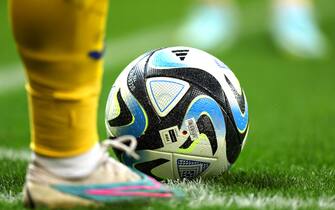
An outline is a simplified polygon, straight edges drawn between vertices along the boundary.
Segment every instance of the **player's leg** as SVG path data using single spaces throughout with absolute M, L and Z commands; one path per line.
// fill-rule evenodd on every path
M 87 151 L 97 143 L 98 138 L 96 128 L 96 112 L 102 73 L 102 60 L 89 55 L 93 52 L 102 52 L 104 48 L 103 44 L 104 38 L 105 17 L 107 12 L 107 0 L 94 1 L 90 0 L 63 0 L 12 0 L 11 5 L 11 12 L 13 29 L 19 52 L 25 65 L 28 81 L 26 87 L 28 92 L 30 107 L 32 138 L 31 146 L 34 151 L 41 155 L 56 157 L 64 157 L 77 155 Z
M 182 45 L 189 45 L 193 47 L 198 47 L 204 49 L 225 49 L 229 47 L 232 43 L 236 37 L 237 27 L 237 11 L 233 1 L 231 0 L 202 0 L 198 1 L 195 1 L 195 5 L 191 8 L 190 13 L 187 17 L 186 21 L 178 32 L 178 38 Z
M 109 158 L 104 148 L 99 147 L 96 126 L 97 105 L 100 89 L 103 63 L 101 58 L 104 47 L 105 26 L 108 0 L 10 0 L 12 25 L 19 52 L 24 63 L 28 80 L 27 86 L 29 101 L 32 140 L 31 147 L 34 153 L 34 158 L 28 169 L 25 191 L 25 202 L 29 205 L 45 205 L 55 207 L 61 206 L 88 205 L 100 202 L 110 202 L 124 200 L 130 200 L 137 197 L 172 197 L 171 191 L 150 178 L 132 171 L 123 165 Z M 118 189 L 124 185 L 135 186 L 137 190 L 133 193 L 126 194 Z M 151 191 L 144 187 L 155 183 Z M 135 139 L 130 138 L 131 142 L 136 143 Z M 96 184 L 101 184 L 97 190 Z
M 273 21 L 272 25 L 274 38 L 278 46 L 286 52 L 295 56 L 303 58 L 319 58 L 325 55 L 327 51 L 326 47 L 326 42 L 324 37 L 317 23 L 314 12 L 313 3 L 311 0 L 273 0 Z

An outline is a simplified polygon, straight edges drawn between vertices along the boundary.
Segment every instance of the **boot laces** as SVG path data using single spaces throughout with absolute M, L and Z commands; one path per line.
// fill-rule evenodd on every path
M 105 151 L 107 151 L 111 148 L 117 149 L 122 151 L 126 153 L 129 156 L 137 160 L 140 158 L 138 154 L 135 151 L 135 150 L 137 146 L 137 141 L 135 137 L 130 135 L 126 135 L 113 139 L 108 139 L 102 142 L 102 146 Z M 129 145 L 127 144 L 128 142 L 129 144 Z

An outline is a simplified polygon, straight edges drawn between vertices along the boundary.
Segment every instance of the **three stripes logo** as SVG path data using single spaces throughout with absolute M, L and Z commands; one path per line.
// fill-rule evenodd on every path
M 172 53 L 173 53 L 182 61 L 184 61 L 189 51 L 190 50 L 173 50 Z

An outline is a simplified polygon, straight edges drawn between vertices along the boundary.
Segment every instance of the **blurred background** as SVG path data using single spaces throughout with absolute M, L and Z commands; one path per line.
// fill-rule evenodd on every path
M 248 171 L 252 174 L 254 169 L 258 169 L 260 173 L 267 173 L 267 168 L 271 168 L 274 175 L 279 171 L 284 170 L 289 173 L 292 169 L 292 174 L 300 170 L 298 177 L 302 178 L 307 171 L 314 171 L 319 172 L 323 170 L 330 175 L 324 177 L 325 183 L 331 181 L 335 184 L 334 176 L 335 160 L 335 131 L 334 127 L 335 109 L 335 99 L 334 95 L 335 85 L 335 58 L 334 54 L 335 38 L 335 19 L 334 2 L 330 0 L 319 0 L 314 2 L 317 25 L 326 40 L 327 53 L 316 58 L 303 58 L 285 52 L 273 35 L 274 17 L 275 13 L 269 0 L 239 0 L 232 3 L 236 15 L 236 29 L 232 29 L 235 33 L 227 46 L 219 40 L 213 47 L 208 45 L 201 47 L 219 58 L 233 70 L 245 91 L 248 100 L 251 126 L 247 144 L 235 166 L 235 171 Z M 119 72 L 131 61 L 139 55 L 153 48 L 183 44 L 193 45 L 190 39 L 183 37 L 194 13 L 200 4 L 198 1 L 178 0 L 160 1 L 148 0 L 136 1 L 125 0 L 121 1 L 110 1 L 110 11 L 108 23 L 108 31 L 106 39 L 107 48 L 105 73 L 99 113 L 99 128 L 101 139 L 105 138 L 104 117 L 105 104 L 109 90 Z M 0 1 L 0 148 L 28 148 L 29 140 L 29 131 L 26 96 L 24 89 L 24 75 L 10 30 L 7 7 L 7 1 Z M 315 185 L 310 185 L 314 188 L 305 192 L 318 194 L 321 189 L 324 193 L 334 194 L 334 188 L 325 186 L 315 189 Z M 208 32 L 208 36 L 212 35 L 217 32 Z

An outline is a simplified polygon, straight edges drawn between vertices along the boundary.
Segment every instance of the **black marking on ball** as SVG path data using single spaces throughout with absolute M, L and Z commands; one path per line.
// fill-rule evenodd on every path
M 197 126 L 199 130 L 200 135 L 201 133 L 206 135 L 210 143 L 212 154 L 213 156 L 216 152 L 218 147 L 216 135 L 214 126 L 212 122 L 208 116 L 206 115 L 201 115 L 199 119 L 197 121 Z M 185 149 L 189 148 L 192 144 L 193 142 L 189 136 L 188 139 L 178 148 Z
M 242 142 L 238 134 L 237 133 L 236 128 L 235 130 L 233 124 L 230 119 L 230 118 L 226 116 L 224 119 L 225 119 L 226 129 L 226 155 L 228 160 L 230 164 L 233 164 L 237 159 L 241 151 L 242 143 Z
M 160 158 L 159 159 L 148 161 L 140 163 L 135 164 L 135 168 L 152 177 L 156 179 L 157 180 L 162 180 L 162 178 L 155 176 L 151 171 L 158 166 L 170 161 L 168 159 Z
M 200 133 L 202 133 L 206 135 L 210 143 L 211 148 L 213 156 L 216 152 L 218 147 L 216 135 L 214 126 L 210 118 L 206 115 L 203 115 L 198 119 L 197 124 L 198 128 Z
M 124 101 L 121 95 L 120 89 L 117 94 L 117 98 L 120 108 L 120 115 L 113 119 L 109 120 L 108 121 L 109 126 L 114 127 L 122 126 L 130 124 L 132 121 L 133 116 L 132 115 L 130 111 Z
M 239 94 L 239 93 L 231 82 L 227 77 L 225 74 L 226 83 L 227 82 L 231 89 L 234 94 L 235 97 L 237 101 L 239 106 L 242 113 L 244 114 L 245 110 L 245 99 L 243 90 L 241 94 Z

